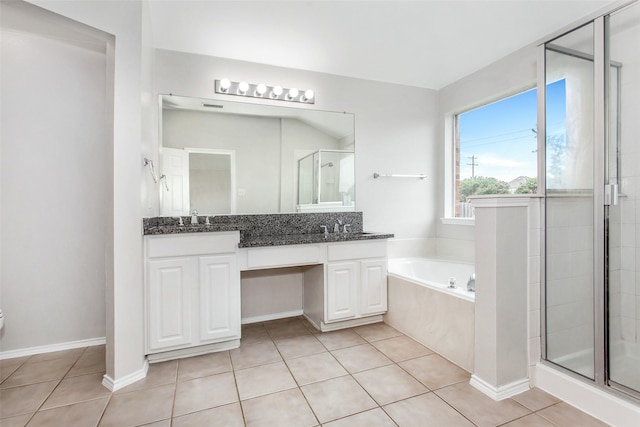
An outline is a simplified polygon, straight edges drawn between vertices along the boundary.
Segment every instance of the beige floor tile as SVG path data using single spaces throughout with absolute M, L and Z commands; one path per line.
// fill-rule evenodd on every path
M 302 316 L 300 317 L 299 318 L 300 322 L 312 333 L 318 333 L 320 332 L 318 328 L 315 327 L 306 317 Z
M 511 398 L 532 411 L 537 411 L 552 405 L 560 402 L 560 400 L 553 396 L 543 391 L 538 388 L 533 388 L 529 390 L 512 397 Z
M 363 344 L 361 345 L 355 346 L 337 350 L 331 352 L 342 365 L 346 369 L 351 373 L 357 372 L 387 365 L 394 363 L 370 344 Z
M 272 340 L 266 329 L 261 322 L 255 324 L 243 325 L 241 332 L 241 346 L 267 340 Z
M 38 383 L 62 379 L 67 373 L 76 360 L 68 357 L 32 362 L 31 360 L 24 363 L 3 382 L 0 388 L 5 388 Z
M 373 324 L 362 326 L 354 328 L 354 331 L 367 341 L 371 342 L 403 335 L 402 333 L 391 327 L 381 322 Z
M 371 426 L 380 427 L 396 427 L 396 425 L 383 410 L 379 408 L 375 408 L 361 413 L 343 418 L 324 424 L 323 427 L 373 427 Z
M 239 403 L 235 403 L 226 405 L 173 418 L 172 427 L 209 427 L 213 426 L 236 427 L 243 427 L 245 426 L 241 408 Z
M 317 420 L 300 390 L 296 388 L 248 400 L 242 401 L 242 407 L 244 412 L 246 425 L 248 427 L 309 427 L 318 425 Z
M 29 423 L 29 427 L 71 426 L 96 426 L 98 423 L 109 400 L 109 396 L 97 399 L 86 401 L 65 406 L 56 407 L 56 408 L 38 411 Z
M 469 382 L 470 374 L 466 371 L 437 354 L 430 355 L 417 358 L 398 363 L 405 370 L 432 390 L 453 384 L 463 381 Z
M 178 364 L 177 360 L 150 364 L 147 374 L 145 378 L 134 383 L 115 392 L 116 394 L 127 393 L 132 391 L 155 387 L 161 385 L 172 384 L 176 382 Z
M 0 368 L 6 367 L 13 366 L 13 367 L 18 366 L 26 362 L 31 356 L 24 356 L 20 357 L 10 358 L 0 360 Z
M 341 418 L 376 407 L 376 403 L 352 377 L 348 376 L 345 376 L 329 380 L 304 386 L 301 389 L 319 421 L 323 423 Z
M 202 377 L 232 371 L 231 361 L 228 351 L 224 351 L 182 359 L 178 360 L 178 381 L 182 381 L 190 379 Z
M 372 343 L 375 347 L 393 361 L 398 362 L 423 356 L 428 355 L 433 353 L 433 351 L 410 338 L 405 336 L 400 336 L 373 342 Z
M 265 341 L 256 343 L 244 345 L 239 348 L 230 351 L 231 361 L 232 359 L 233 369 L 237 370 L 281 361 L 282 359 L 275 345 L 272 341 Z
M 163 420 L 138 426 L 139 427 L 171 427 L 172 420 L 170 419 L 165 419 L 167 420 Z
M 541 417 L 536 414 L 531 414 L 524 417 L 515 420 L 503 425 L 503 427 L 556 427 L 555 425 Z
M 34 355 L 29 358 L 28 363 L 34 363 L 38 362 L 54 360 L 59 359 L 65 359 L 74 362 L 78 359 L 85 350 L 85 348 L 76 348 L 78 349 L 73 349 L 51 352 L 38 354 Z
M 505 423 L 521 417 L 532 412 L 511 399 L 506 399 L 496 402 L 465 382 L 438 389 L 434 392 L 458 411 L 478 426 L 493 426 Z
M 297 387 L 296 382 L 284 362 L 278 362 L 271 364 L 235 371 L 235 377 L 239 395 L 241 400 L 244 400 Z
M 0 383 L 10 376 L 14 372 L 24 363 L 29 359 L 29 355 L 24 357 L 12 358 L 8 359 L 0 360 Z
M 284 359 L 289 359 L 328 351 L 326 349 L 314 335 L 309 334 L 296 337 L 275 340 L 276 347 Z
M 112 394 L 107 388 L 102 385 L 102 377 L 104 376 L 100 373 L 64 378 L 45 402 L 41 408 L 46 409 L 62 406 L 103 397 L 108 397 Z
M 297 383 L 302 386 L 308 384 L 342 376 L 349 374 L 328 351 L 318 354 L 291 359 L 287 360 L 286 362 Z
M 537 412 L 537 414 L 558 426 L 578 425 L 581 427 L 595 427 L 606 426 L 608 425 L 587 414 L 564 402 L 562 402 Z
M 316 338 L 329 350 L 334 350 L 357 345 L 367 342 L 362 337 L 350 329 L 340 330 L 341 331 L 324 332 L 315 334 Z
M 163 420 L 171 417 L 172 402 L 174 397 L 175 384 L 169 384 L 156 387 L 148 388 L 120 394 L 115 394 L 111 397 L 99 426 L 102 427 L 116 427 L 141 425 Z
M 106 354 L 103 346 L 90 347 L 84 352 L 73 366 L 66 377 L 83 375 L 91 373 L 104 373 L 106 369 Z
M 0 426 L 5 427 L 24 427 L 34 414 L 32 412 L 27 414 L 19 415 L 14 417 L 4 418 L 0 419 Z
M 472 423 L 459 413 L 448 405 L 433 393 L 427 393 L 415 397 L 397 402 L 384 406 L 384 409 L 398 425 L 405 427 L 439 427 L 443 426 L 452 427 L 473 427 Z
M 40 383 L 0 390 L 0 418 L 8 417 L 22 414 L 35 412 L 48 397 L 58 383 L 58 381 L 51 381 Z
M 376 401 L 379 405 L 383 405 L 418 395 L 429 391 L 425 386 L 394 364 L 357 373 L 353 375 L 356 380 Z
M 0 383 L 1 383 L 20 367 L 19 363 L 18 365 L 16 365 L 0 366 Z
M 238 397 L 233 373 L 223 373 L 210 376 L 177 383 L 176 395 L 175 399 L 173 415 L 174 417 L 236 402 L 238 401 Z
M 273 339 L 288 338 L 303 335 L 308 335 L 312 333 L 300 320 L 296 318 L 284 319 L 282 321 L 266 322 L 264 325 L 269 334 Z

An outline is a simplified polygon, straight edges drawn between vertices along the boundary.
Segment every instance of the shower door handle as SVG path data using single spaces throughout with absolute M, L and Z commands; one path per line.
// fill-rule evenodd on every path
M 618 184 L 606 184 L 604 190 L 604 205 L 609 206 L 618 205 Z

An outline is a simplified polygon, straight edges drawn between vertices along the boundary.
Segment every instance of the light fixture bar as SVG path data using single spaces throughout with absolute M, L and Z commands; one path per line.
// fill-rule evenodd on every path
M 251 84 L 244 81 L 238 82 L 231 81 L 228 79 L 223 79 L 219 80 L 215 80 L 215 92 L 221 94 L 276 100 L 309 104 L 315 104 L 315 95 L 314 91 L 309 89 L 305 90 L 301 90 L 296 88 L 284 88 L 280 86 L 268 86 L 264 84 Z

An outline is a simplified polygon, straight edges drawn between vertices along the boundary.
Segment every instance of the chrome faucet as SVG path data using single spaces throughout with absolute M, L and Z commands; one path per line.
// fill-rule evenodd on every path
M 468 280 L 467 285 L 467 291 L 471 292 L 475 292 L 475 273 L 472 273 Z
M 325 238 L 329 237 L 328 236 L 328 227 L 324 225 L 319 226 L 323 229 L 323 233 Z
M 349 231 L 348 232 L 347 227 L 351 227 L 351 224 L 344 224 L 343 229 L 343 233 L 348 233 Z
M 194 209 L 191 214 L 191 224 L 193 225 L 197 225 L 198 223 L 198 214 L 197 210 Z
M 176 218 L 179 220 L 178 226 L 184 226 L 183 219 L 181 216 Z
M 453 289 L 457 288 L 456 283 L 456 278 L 454 277 L 450 277 L 449 280 L 448 288 Z

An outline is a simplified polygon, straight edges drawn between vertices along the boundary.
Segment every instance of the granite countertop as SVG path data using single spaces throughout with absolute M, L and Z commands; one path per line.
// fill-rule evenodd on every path
M 158 235 L 192 233 L 234 231 L 240 231 L 240 239 L 239 248 L 258 247 L 337 242 L 394 238 L 394 234 L 362 232 L 362 212 L 342 212 L 338 213 L 309 213 L 275 214 L 231 215 L 207 216 L 197 216 L 197 224 L 191 225 L 192 216 L 143 218 L 143 235 Z M 322 233 L 322 229 L 326 226 L 330 229 L 335 225 L 345 224 L 349 226 L 349 233 Z
M 264 235 L 245 238 L 240 240 L 239 247 L 257 247 L 308 244 L 337 242 L 367 240 L 393 238 L 395 235 L 387 233 L 350 232 L 348 233 L 328 233 L 326 236 L 322 233 L 294 234 Z
M 211 232 L 234 231 L 241 231 L 247 228 L 237 224 L 218 224 L 204 225 L 205 224 L 192 225 L 186 224 L 182 226 L 174 225 L 162 225 L 152 226 L 144 228 L 144 235 L 154 235 L 175 234 L 190 233 Z

